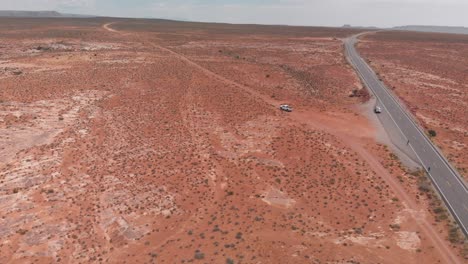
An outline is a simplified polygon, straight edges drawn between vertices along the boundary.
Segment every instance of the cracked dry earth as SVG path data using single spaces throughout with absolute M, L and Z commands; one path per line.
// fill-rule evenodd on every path
M 462 263 L 461 258 L 446 240 L 446 229 L 442 223 L 435 223 L 428 209 L 428 200 L 417 193 L 416 180 L 390 160 L 388 151 L 374 140 L 375 129 L 358 111 L 361 98 L 349 98 L 349 93 L 362 85 L 343 57 L 341 39 L 355 32 L 338 29 L 264 27 L 127 20 L 22 20 L 6 19 L 0 25 L 0 244 L 0 263 L 399 263 Z M 293 113 L 279 113 L 278 104 L 287 102 L 296 107 Z

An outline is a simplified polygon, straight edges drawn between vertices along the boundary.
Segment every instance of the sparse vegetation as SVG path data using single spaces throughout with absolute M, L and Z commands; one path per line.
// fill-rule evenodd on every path
M 455 227 L 451 227 L 449 231 L 449 240 L 450 242 L 455 244 L 463 242 L 463 235 L 461 235 L 461 232 L 458 227 L 454 226 Z
M 195 253 L 194 258 L 198 260 L 201 260 L 205 258 L 205 254 L 197 250 Z
M 29 230 L 23 229 L 19 229 L 18 228 L 17 233 L 21 235 L 25 235 L 28 231 Z
M 456 43 L 466 43 L 466 37 L 446 37 L 436 36 L 432 33 L 421 33 L 412 35 L 407 32 L 383 32 L 372 36 L 368 34 L 365 38 L 366 42 L 359 45 L 358 49 L 367 61 L 373 61 L 372 66 L 385 77 L 388 86 L 398 88 L 395 92 L 416 118 L 432 141 L 442 150 L 447 157 L 454 157 L 449 161 L 456 167 L 464 167 L 468 162 L 468 156 L 465 151 L 466 147 L 460 145 L 466 136 L 466 130 L 467 124 L 464 101 L 447 96 L 445 90 L 459 90 L 461 94 L 467 94 L 467 87 L 460 87 L 457 83 L 464 83 L 465 75 L 461 73 L 468 70 L 465 55 L 468 51 L 468 45 L 464 44 L 455 49 Z M 429 65 L 424 56 L 434 56 L 453 52 L 454 57 L 446 58 L 434 58 Z M 459 64 L 458 56 L 464 58 L 464 63 Z M 465 171 L 459 171 L 464 177 L 468 177 Z
M 14 77 L 0 68 L 1 96 L 9 102 L 1 105 L 0 130 L 10 142 L 2 145 L 3 153 L 13 153 L 0 173 L 0 181 L 5 210 L 1 218 L 6 241 L 11 241 L 0 252 L 0 259 L 17 259 L 24 261 L 66 262 L 69 254 L 78 262 L 104 263 L 120 261 L 150 263 L 252 263 L 341 262 L 354 259 L 378 259 L 382 248 L 390 244 L 387 255 L 403 252 L 399 258 L 402 262 L 415 259 L 415 251 L 393 250 L 396 237 L 415 223 L 410 214 L 406 214 L 407 204 L 394 188 L 396 177 L 410 196 L 416 178 L 403 173 L 396 158 L 375 145 L 367 124 L 356 110 L 357 99 L 348 96 L 367 98 L 367 90 L 358 87 L 359 80 L 343 59 L 342 39 L 351 33 L 346 30 L 294 27 L 235 26 L 206 24 L 202 30 L 194 23 L 179 23 L 123 20 L 108 26 L 123 33 L 103 30 L 103 19 L 88 19 L 83 25 L 65 20 L 37 26 L 32 33 L 25 29 L 3 32 L 5 25 L 1 23 L 0 64 L 11 63 L 18 57 L 24 65 L 34 65 L 34 74 L 26 67 L 22 76 Z M 283 117 L 271 105 L 284 101 L 298 107 L 298 116 Z M 366 246 L 354 242 L 367 239 L 383 241 L 380 249 L 364 250 Z M 443 213 L 434 205 L 434 215 L 442 217 Z M 418 254 L 418 260 L 427 261 L 425 254 Z M 329 253 L 340 249 L 338 258 Z M 43 257 L 42 248 L 47 248 L 48 257 Z M 15 114 L 4 119 L 7 111 Z M 424 247 L 430 248 L 430 242 L 424 241 Z

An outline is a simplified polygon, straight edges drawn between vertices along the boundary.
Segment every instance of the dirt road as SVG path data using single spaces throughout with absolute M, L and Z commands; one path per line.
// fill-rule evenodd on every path
M 364 160 L 371 166 L 373 170 L 383 178 L 397 196 L 403 203 L 405 207 L 411 214 L 415 221 L 419 223 L 421 230 L 440 253 L 443 258 L 444 263 L 463 263 L 449 246 L 446 240 L 436 228 L 429 222 L 427 214 L 421 214 L 421 208 L 420 204 L 416 203 L 414 198 L 407 194 L 405 189 L 401 185 L 382 165 L 366 148 L 366 140 L 373 138 L 373 134 L 365 131 L 373 131 L 371 125 L 361 118 L 360 123 L 349 123 L 350 117 L 345 115 L 339 116 L 330 116 L 325 113 L 317 114 L 314 112 L 301 109 L 290 114 L 288 119 L 291 125 L 300 124 L 304 124 L 312 128 L 326 131 L 342 140 L 344 142 Z M 277 108 L 281 102 L 259 92 L 251 88 L 231 80 L 223 76 L 217 74 L 191 60 L 185 56 L 165 47 L 152 43 L 150 44 L 154 47 L 165 51 L 184 62 L 188 66 L 197 69 L 208 77 L 227 85 L 241 89 L 247 92 L 252 96 L 268 104 L 273 108 Z M 107 30 L 115 33 L 122 34 L 129 33 L 115 30 L 110 27 L 113 23 L 109 23 L 102 26 Z M 356 131 L 363 131 L 364 133 L 360 132 L 356 134 Z M 363 129 L 362 123 L 366 124 Z

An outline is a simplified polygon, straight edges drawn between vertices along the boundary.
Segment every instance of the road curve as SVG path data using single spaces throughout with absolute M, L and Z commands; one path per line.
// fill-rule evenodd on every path
M 107 23 L 102 26 L 102 28 L 103 28 L 108 31 L 117 33 L 118 31 L 113 29 L 110 27 L 111 25 L 117 23 L 115 22 L 109 22 L 111 23 Z
M 376 74 L 360 56 L 355 47 L 359 35 L 345 39 L 345 52 L 348 60 L 359 75 L 365 85 L 375 96 L 384 113 L 379 117 L 380 121 L 394 142 L 401 146 L 406 145 L 410 153 L 405 153 L 409 156 L 413 156 L 427 172 L 431 180 L 453 216 L 466 236 L 468 237 L 468 192 L 466 184 L 460 175 L 449 163 L 442 154 L 438 148 L 434 146 L 419 126 L 415 123 L 413 118 L 399 102 L 399 101 L 387 87 L 381 82 Z

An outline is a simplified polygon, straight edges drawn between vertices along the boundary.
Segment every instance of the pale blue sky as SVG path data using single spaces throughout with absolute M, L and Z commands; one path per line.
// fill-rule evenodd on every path
M 0 0 L 0 10 L 55 10 L 70 13 L 130 17 L 147 17 L 214 22 L 247 23 L 332 26 L 339 26 L 346 24 L 369 26 L 392 26 L 414 24 L 464 26 L 468 27 L 468 0 L 249 0 L 126 0 Z

